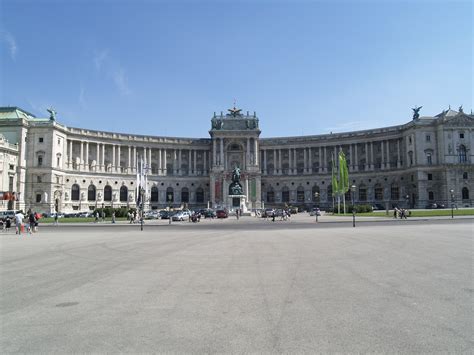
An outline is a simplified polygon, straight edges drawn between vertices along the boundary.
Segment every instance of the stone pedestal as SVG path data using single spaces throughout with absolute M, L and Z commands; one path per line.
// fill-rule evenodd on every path
M 246 195 L 228 195 L 227 198 L 227 205 L 229 210 L 234 211 L 237 209 L 242 209 L 242 213 L 246 213 L 247 211 L 247 206 Z

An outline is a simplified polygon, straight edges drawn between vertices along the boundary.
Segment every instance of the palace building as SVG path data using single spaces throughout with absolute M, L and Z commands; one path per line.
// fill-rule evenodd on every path
M 413 119 L 402 125 L 351 132 L 291 137 L 260 138 L 259 120 L 256 114 L 243 113 L 234 107 L 227 113 L 213 114 L 208 138 L 191 138 L 148 136 L 100 131 L 83 128 L 68 127 L 57 121 L 54 110 L 49 110 L 51 116 L 40 118 L 18 107 L 1 107 L 0 112 L 0 190 L 3 194 L 0 209 L 33 209 L 39 212 L 61 212 L 88 211 L 102 207 L 136 207 L 137 162 L 143 160 L 148 167 L 146 206 L 153 209 L 186 205 L 192 208 L 224 206 L 250 209 L 281 206 L 313 207 L 330 208 L 333 204 L 331 180 L 332 159 L 341 149 L 345 153 L 349 170 L 350 185 L 354 185 L 355 203 L 376 205 L 391 208 L 395 205 L 402 207 L 423 208 L 432 203 L 462 206 L 473 206 L 474 173 L 474 116 L 463 112 L 462 107 L 456 111 L 449 109 L 431 117 L 419 117 L 416 111 Z M 238 206 L 229 195 L 232 171 L 235 166 L 240 167 L 244 206 Z

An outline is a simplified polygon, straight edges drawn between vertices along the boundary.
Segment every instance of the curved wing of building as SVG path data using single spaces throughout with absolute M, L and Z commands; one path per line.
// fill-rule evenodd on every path
M 448 205 L 454 200 L 458 206 L 472 206 L 473 183 L 474 117 L 461 111 L 448 110 L 432 117 L 419 117 L 403 125 L 360 131 L 309 136 L 268 138 L 260 138 L 259 120 L 256 114 L 245 114 L 234 108 L 227 114 L 214 115 L 211 120 L 210 137 L 200 139 L 134 135 L 68 127 L 57 122 L 52 112 L 50 118 L 39 118 L 17 107 L 1 107 L 0 112 L 0 192 L 15 198 L 2 201 L 1 209 L 32 209 L 42 212 L 90 211 L 102 207 L 137 207 L 137 183 L 145 187 L 144 203 L 146 208 L 156 209 L 172 206 L 240 208 L 246 210 L 267 207 L 291 206 L 309 208 L 317 206 L 324 209 L 333 208 L 334 196 L 332 184 L 332 172 L 338 169 L 337 157 L 341 151 L 345 154 L 349 177 L 349 185 L 353 186 L 353 196 L 350 191 L 346 192 L 346 201 L 353 197 L 357 204 L 368 204 L 388 209 L 394 206 L 420 208 L 434 203 Z M 232 172 L 236 166 L 240 169 L 241 194 L 234 195 L 231 188 Z

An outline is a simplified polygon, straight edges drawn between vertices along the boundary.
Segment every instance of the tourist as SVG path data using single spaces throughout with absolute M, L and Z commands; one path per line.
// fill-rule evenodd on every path
M 57 212 L 56 211 L 54 218 L 54 226 L 58 226 L 58 219 L 59 217 Z
M 22 230 L 23 226 L 23 221 L 24 217 L 25 217 L 21 211 L 20 211 L 16 214 L 15 214 L 16 232 L 16 234 L 21 235 Z
M 116 220 L 115 212 L 116 211 L 112 212 L 112 222 L 110 223 L 115 224 Z
M 31 211 L 28 216 L 29 225 L 28 230 L 29 234 L 32 234 L 34 231 L 35 224 L 36 220 L 35 221 L 35 216 L 34 212 Z
M 95 218 L 95 223 L 98 223 L 99 221 L 99 213 L 100 212 L 96 211 Z
M 5 231 L 8 232 L 10 231 L 11 225 L 11 218 L 9 217 L 7 217 L 5 221 Z

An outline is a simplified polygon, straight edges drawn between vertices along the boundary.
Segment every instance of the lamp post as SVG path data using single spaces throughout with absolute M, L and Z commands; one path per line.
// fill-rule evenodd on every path
M 352 185 L 351 188 L 352 205 L 353 224 L 353 227 L 355 227 L 355 212 L 354 197 L 356 189 L 356 186 L 354 185 Z
M 451 198 L 451 210 L 452 220 L 454 217 L 454 190 L 452 189 L 450 190 Z
M 406 206 L 408 209 L 409 205 L 409 200 L 410 196 L 408 194 L 405 196 L 406 202 Z
M 171 224 L 172 220 L 171 210 L 171 206 L 172 196 L 174 196 L 170 193 L 166 196 L 168 197 L 169 213 L 169 224 Z
M 316 223 L 318 223 L 318 211 L 316 208 L 315 213 Z M 314 195 L 316 201 L 318 200 L 319 196 L 319 192 L 315 192 Z M 318 204 L 319 206 L 319 203 Z

